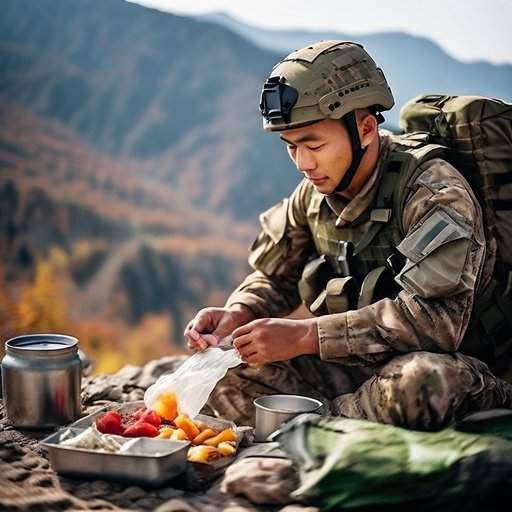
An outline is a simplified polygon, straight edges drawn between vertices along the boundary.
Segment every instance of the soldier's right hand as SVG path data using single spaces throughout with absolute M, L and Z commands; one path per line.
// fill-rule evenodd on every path
M 189 349 L 195 351 L 202 351 L 211 346 L 216 346 L 222 338 L 231 334 L 233 330 L 253 320 L 255 316 L 250 309 L 237 303 L 229 308 L 208 307 L 201 310 L 196 314 L 195 318 L 188 323 L 184 331 L 184 335 Z

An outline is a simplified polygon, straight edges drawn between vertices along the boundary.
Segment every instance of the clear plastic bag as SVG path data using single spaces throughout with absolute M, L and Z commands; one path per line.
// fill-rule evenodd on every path
M 223 378 L 228 370 L 242 363 L 239 353 L 235 349 L 225 350 L 217 348 L 209 348 L 203 352 L 198 352 L 185 361 L 174 373 L 162 375 L 157 382 L 148 388 L 144 396 L 145 406 L 152 409 L 161 393 L 174 392 L 177 398 L 179 414 L 185 414 L 192 418 L 196 416 L 206 403 L 217 382 Z

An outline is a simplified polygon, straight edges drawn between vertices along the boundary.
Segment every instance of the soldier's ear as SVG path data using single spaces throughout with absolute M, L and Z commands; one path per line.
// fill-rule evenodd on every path
M 371 112 L 365 111 L 363 116 L 361 116 L 359 124 L 360 139 L 362 147 L 367 147 L 375 138 L 378 134 L 378 122 L 376 118 Z

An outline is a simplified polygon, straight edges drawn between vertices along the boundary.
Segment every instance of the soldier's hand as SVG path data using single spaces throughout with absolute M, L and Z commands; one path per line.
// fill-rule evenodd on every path
M 195 351 L 202 351 L 211 346 L 216 346 L 223 337 L 229 335 L 238 327 L 250 321 L 254 318 L 254 314 L 246 307 L 238 304 L 228 308 L 209 307 L 203 309 L 198 312 L 194 319 L 189 322 L 185 328 L 184 335 L 189 349 Z
M 303 354 L 319 354 L 317 324 L 315 318 L 300 320 L 267 318 L 252 321 L 238 328 L 233 331 L 234 345 L 239 352 L 244 362 L 251 364 L 263 364 L 271 362 L 288 360 Z

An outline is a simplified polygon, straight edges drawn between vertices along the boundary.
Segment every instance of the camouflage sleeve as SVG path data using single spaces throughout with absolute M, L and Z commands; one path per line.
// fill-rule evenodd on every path
M 361 309 L 319 318 L 318 327 L 321 359 L 355 365 L 367 365 L 383 361 L 394 353 L 415 351 L 450 352 L 456 351 L 464 335 L 471 314 L 475 291 L 481 284 L 486 255 L 486 244 L 481 209 L 468 184 L 452 166 L 439 158 L 425 163 L 406 200 L 402 220 L 406 236 L 397 248 L 407 259 L 404 267 L 395 280 L 403 288 L 395 299 L 383 299 Z
M 306 210 L 312 188 L 304 179 L 290 196 L 260 215 L 261 231 L 250 249 L 249 263 L 254 270 L 228 298 L 226 305 L 242 304 L 250 308 L 257 317 L 280 317 L 285 316 L 297 308 L 300 303 L 297 286 L 303 267 L 314 249 L 313 242 L 307 220 Z

